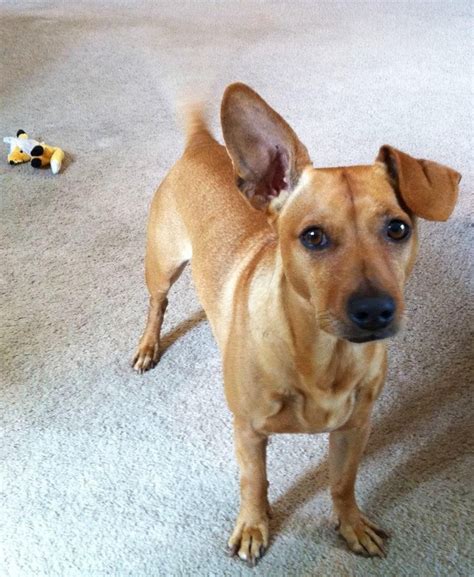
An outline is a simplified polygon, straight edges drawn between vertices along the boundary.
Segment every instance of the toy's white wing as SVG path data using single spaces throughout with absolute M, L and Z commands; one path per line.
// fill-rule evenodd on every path
M 16 145 L 24 152 L 30 154 L 34 147 L 40 144 L 37 140 L 31 139 L 22 139 L 18 138 L 17 141 Z
M 23 152 L 30 154 L 32 149 L 41 143 L 33 139 L 28 139 L 13 137 L 4 137 L 3 141 L 9 145 L 12 151 L 15 147 L 19 147 Z
M 16 146 L 16 140 L 18 140 L 14 137 L 4 137 L 3 140 L 3 142 L 10 145 L 10 151 L 11 153 Z

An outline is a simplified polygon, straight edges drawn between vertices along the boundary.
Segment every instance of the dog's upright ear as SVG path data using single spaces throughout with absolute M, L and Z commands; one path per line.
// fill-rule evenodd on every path
M 301 143 L 295 133 L 280 115 L 275 112 L 260 96 L 245 84 L 236 83 L 227 87 L 223 97 L 221 109 L 221 121 L 225 143 L 233 164 L 238 188 L 255 208 L 266 211 L 272 202 L 272 210 L 278 210 L 283 205 L 284 201 L 295 187 L 304 167 L 311 164 L 306 147 Z
M 451 168 L 428 160 L 416 159 L 388 145 L 384 145 L 380 149 L 376 160 L 385 164 L 392 183 L 403 204 L 416 215 L 427 220 L 444 221 L 448 219 L 455 206 L 458 194 L 458 185 L 461 179 L 461 175 Z

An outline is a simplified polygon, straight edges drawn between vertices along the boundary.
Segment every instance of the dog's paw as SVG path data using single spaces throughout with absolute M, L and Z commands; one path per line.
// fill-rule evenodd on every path
M 268 517 L 263 517 L 257 518 L 254 516 L 246 518 L 240 514 L 233 532 L 228 542 L 228 552 L 230 556 L 238 555 L 239 558 L 246 562 L 249 566 L 254 567 L 259 559 L 263 556 L 268 546 L 269 539 L 268 522 Z
M 158 363 L 160 354 L 158 342 L 150 343 L 140 343 L 140 344 L 132 360 L 131 365 L 135 371 L 141 374 L 151 369 Z
M 340 519 L 337 528 L 340 534 L 346 541 L 349 548 L 354 552 L 361 555 L 369 557 L 385 557 L 386 553 L 384 547 L 384 539 L 390 537 L 385 531 L 369 520 L 360 513 L 345 519 Z

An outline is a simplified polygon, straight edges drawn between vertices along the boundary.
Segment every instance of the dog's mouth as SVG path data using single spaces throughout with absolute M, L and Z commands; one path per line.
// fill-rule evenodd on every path
M 368 331 L 358 331 L 352 334 L 347 334 L 343 336 L 344 339 L 352 343 L 365 343 L 389 338 L 395 335 L 398 331 L 398 327 L 394 325 L 395 326 L 390 326 L 382 330 Z
M 333 317 L 330 321 L 326 321 L 325 324 L 321 323 L 320 328 L 324 331 L 340 339 L 356 344 L 360 344 L 382 340 L 395 336 L 404 325 L 404 317 L 396 319 L 386 327 L 382 328 L 362 329 Z
M 387 338 L 388 338 L 388 335 L 379 335 L 375 333 L 373 333 L 366 336 L 345 337 L 347 341 L 354 343 L 363 343 L 380 340 Z

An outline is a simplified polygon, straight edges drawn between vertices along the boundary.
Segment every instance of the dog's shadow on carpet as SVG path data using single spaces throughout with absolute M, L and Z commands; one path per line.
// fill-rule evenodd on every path
M 168 350 L 175 342 L 200 323 L 206 320 L 206 315 L 203 309 L 197 311 L 190 317 L 182 321 L 162 337 L 160 342 L 161 350 L 160 357 L 164 356 Z
M 438 430 L 417 450 L 408 454 L 406 459 L 402 464 L 398 461 L 393 466 L 393 473 L 389 458 L 383 461 L 387 471 L 386 479 L 372 491 L 368 503 L 360 502 L 361 508 L 377 522 L 379 517 L 391 509 L 399 500 L 452 465 L 454 461 L 468 457 L 471 453 L 470 445 L 471 431 L 471 423 L 454 420 L 450 415 L 455 414 L 456 404 L 459 400 L 454 386 L 461 386 L 465 377 L 465 366 L 454 363 L 448 379 L 442 374 L 437 382 L 422 382 L 418 386 L 415 382 L 401 403 L 390 408 L 390 412 L 375 418 L 370 439 L 365 454 L 366 459 L 375 456 L 384 448 L 417 434 L 422 422 L 432 420 L 433 415 L 445 414 L 445 422 L 450 424 L 445 430 Z M 289 522 L 292 514 L 312 499 L 322 490 L 329 490 L 329 462 L 327 456 L 323 461 L 307 472 L 282 496 L 272 504 L 271 532 L 275 535 Z M 363 458 L 359 481 L 362 485 L 364 481 Z

